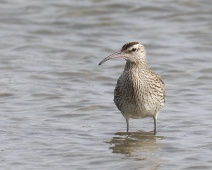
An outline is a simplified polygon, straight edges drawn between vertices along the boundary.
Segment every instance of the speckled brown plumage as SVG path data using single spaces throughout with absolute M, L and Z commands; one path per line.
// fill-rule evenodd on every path
M 122 74 L 119 78 L 116 85 L 114 92 L 114 101 L 118 109 L 119 109 L 126 120 L 127 126 L 127 133 L 129 129 L 129 118 L 139 119 L 137 118 L 153 117 L 154 121 L 154 131 L 156 134 L 156 122 L 159 111 L 161 110 L 164 104 L 165 100 L 165 93 L 164 84 L 160 77 L 156 74 L 148 69 L 146 63 L 146 54 L 144 46 L 137 42 L 131 42 L 126 44 L 122 47 L 121 51 L 113 54 L 106 58 L 100 62 L 100 66 L 104 62 L 110 59 L 115 58 L 123 58 L 127 61 L 124 70 Z

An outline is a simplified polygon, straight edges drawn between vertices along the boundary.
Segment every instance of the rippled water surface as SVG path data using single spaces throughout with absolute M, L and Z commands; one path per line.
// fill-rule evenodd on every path
M 128 170 L 135 169 L 152 169 L 156 170 L 185 169 L 212 169 L 212 127 L 211 123 L 212 113 L 212 0 L 192 1 L 188 0 L 170 1 L 126 1 L 66 0 L 37 1 L 23 0 L 6 0 L 0 2 L 0 119 L 0 169 L 106 169 Z M 126 124 L 124 119 L 113 103 L 113 91 L 116 81 L 123 70 L 125 61 L 120 59 L 112 60 L 99 67 L 98 63 L 106 56 L 118 50 L 128 41 L 140 41 L 146 48 L 149 68 L 158 73 L 163 79 L 166 85 L 166 103 L 158 118 L 158 132 L 156 136 L 152 134 L 153 126 L 153 120 L 149 118 L 134 120 L 130 120 L 130 133 L 126 133 Z

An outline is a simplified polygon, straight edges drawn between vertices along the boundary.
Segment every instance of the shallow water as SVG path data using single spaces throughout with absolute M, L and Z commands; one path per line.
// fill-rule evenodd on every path
M 212 169 L 212 127 L 211 123 L 212 97 L 212 47 L 212 2 L 208 0 L 198 1 L 181 0 L 177 1 L 144 1 L 140 2 L 116 1 L 75 0 L 71 1 L 66 0 L 38 1 L 21 0 L 17 1 L 0 1 L 0 101 L 1 105 L 0 110 L 0 155 L 0 169 L 121 169 Z M 130 120 L 130 133 L 125 133 L 126 127 L 124 119 L 113 103 L 113 90 L 117 79 L 122 72 L 125 62 L 124 60 L 112 60 L 99 67 L 98 63 L 106 56 L 120 49 L 128 41 L 139 41 L 146 47 L 148 64 L 150 68 L 159 74 L 163 79 L 166 85 L 166 103 L 158 118 L 158 132 L 156 136 L 153 135 L 153 120 L 149 118 L 134 120 Z

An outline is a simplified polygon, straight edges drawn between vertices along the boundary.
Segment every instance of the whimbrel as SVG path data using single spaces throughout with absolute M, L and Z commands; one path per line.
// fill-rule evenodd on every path
M 141 118 L 152 117 L 154 121 L 154 132 L 156 135 L 157 121 L 157 117 L 165 102 L 165 90 L 164 83 L 158 75 L 147 68 L 146 59 L 146 52 L 144 46 L 137 42 L 129 42 L 124 45 L 121 50 L 109 56 L 102 60 L 99 64 L 100 65 L 107 61 L 111 59 L 118 58 L 122 58 L 126 60 L 126 64 L 124 70 L 122 74 L 119 78 L 116 85 L 114 92 L 114 101 L 117 107 L 121 112 L 123 116 L 126 120 L 127 128 L 127 133 L 129 130 L 129 119 L 132 118 L 137 119 Z

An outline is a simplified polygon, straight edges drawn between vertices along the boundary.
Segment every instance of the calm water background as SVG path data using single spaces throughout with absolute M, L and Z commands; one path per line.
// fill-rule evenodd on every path
M 208 0 L 194 1 L 187 0 L 171 1 L 126 1 L 68 0 L 39 0 L 35 1 L 25 0 L 6 0 L 0 2 L 0 119 L 0 169 L 49 169 L 53 170 L 62 169 L 115 169 L 119 170 L 144 169 L 164 170 L 177 169 L 212 169 L 212 112 L 212 1 Z M 166 101 L 165 106 L 159 115 L 158 126 L 158 133 L 155 137 L 152 132 L 153 128 L 153 120 L 149 118 L 140 120 L 130 120 L 130 133 L 126 135 L 126 125 L 124 119 L 113 103 L 113 90 L 117 79 L 122 72 L 126 61 L 120 59 L 109 61 L 99 68 L 98 63 L 106 56 L 120 49 L 128 41 L 138 41 L 145 45 L 149 67 L 160 75 L 166 84 Z

